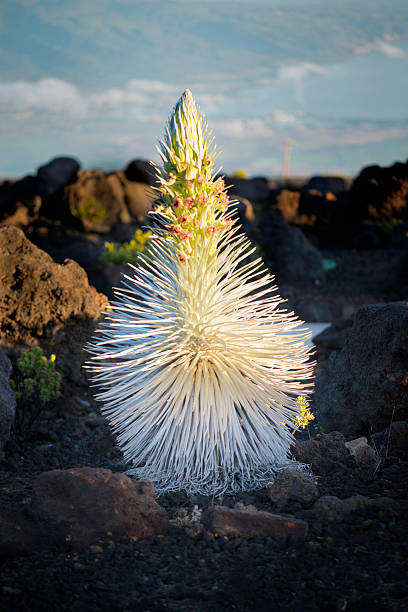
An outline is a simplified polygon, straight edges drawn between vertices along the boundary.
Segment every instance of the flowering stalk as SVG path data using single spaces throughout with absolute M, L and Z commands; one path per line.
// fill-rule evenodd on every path
M 282 300 L 275 292 L 271 275 L 266 272 L 260 259 L 253 261 L 247 259 L 254 250 L 244 236 L 239 234 L 228 210 L 228 198 L 223 180 L 213 171 L 215 150 L 190 92 L 186 91 L 174 108 L 159 149 L 164 165 L 158 172 L 161 200 L 154 213 L 163 223 L 153 230 L 148 260 L 133 268 L 133 274 L 125 277 L 111 311 L 89 347 L 94 383 L 102 389 L 97 395 L 103 404 L 102 410 L 116 433 L 126 459 L 133 462 L 130 472 L 139 478 L 154 481 L 159 492 L 183 489 L 190 493 L 218 494 L 229 491 L 259 488 L 268 483 L 275 472 L 291 462 L 289 450 L 294 438 L 284 422 L 295 422 L 300 409 L 296 398 L 311 388 L 312 364 L 304 341 L 308 334 L 293 331 L 302 323 L 292 314 L 278 308 Z

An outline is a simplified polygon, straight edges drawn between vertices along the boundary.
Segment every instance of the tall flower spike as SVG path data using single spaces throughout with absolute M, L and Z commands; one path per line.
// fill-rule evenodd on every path
M 128 473 L 155 483 L 158 491 L 184 490 L 189 493 L 220 494 L 224 492 L 259 488 L 272 479 L 275 472 L 292 463 L 289 450 L 293 440 L 291 429 L 284 423 L 295 423 L 299 410 L 296 398 L 311 389 L 312 364 L 304 341 L 308 335 L 295 330 L 301 323 L 295 315 L 278 308 L 282 301 L 260 259 L 253 261 L 247 257 L 255 250 L 244 236 L 239 234 L 225 205 L 228 200 L 223 180 L 213 175 L 214 152 L 210 150 L 209 135 L 190 92 L 186 91 L 173 109 L 160 150 L 164 166 L 158 172 L 162 202 L 152 214 L 160 214 L 165 223 L 153 230 L 148 259 L 144 259 L 125 276 L 110 312 L 88 348 L 92 355 L 89 364 L 102 406 L 102 411 L 109 421 L 127 460 L 134 463 Z

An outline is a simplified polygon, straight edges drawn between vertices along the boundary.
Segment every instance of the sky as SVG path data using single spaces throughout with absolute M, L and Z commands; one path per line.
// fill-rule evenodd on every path
M 215 138 L 220 161 L 226 174 L 243 169 L 251 176 L 280 176 L 285 142 L 290 144 L 290 174 L 305 175 L 326 173 L 355 174 L 365 165 L 388 165 L 408 158 L 408 2 L 398 0 L 87 0 L 0 0 L 0 177 L 16 177 L 35 173 L 38 167 L 59 154 L 78 158 L 83 168 L 121 169 L 133 158 L 160 160 L 155 149 L 170 111 L 185 89 L 190 88 Z

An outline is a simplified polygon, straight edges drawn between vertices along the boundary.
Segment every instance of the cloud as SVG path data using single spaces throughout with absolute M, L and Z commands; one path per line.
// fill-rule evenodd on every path
M 378 50 L 390 57 L 397 58 L 401 58 L 406 57 L 406 53 L 401 49 L 400 48 L 385 42 L 386 41 L 380 41 L 378 45 Z
M 45 78 L 33 83 L 22 81 L 11 83 L 0 83 L 0 107 L 4 111 L 10 111 L 17 113 L 31 111 L 45 110 L 53 112 L 67 112 L 76 114 L 83 112 L 84 108 L 78 89 L 73 85 L 58 79 L 52 78 Z
M 160 105 L 168 105 L 169 101 L 174 101 L 180 93 L 178 87 L 159 81 L 138 80 L 134 79 L 127 82 L 123 88 L 112 88 L 99 92 L 82 92 L 74 84 L 55 78 L 46 78 L 33 82 L 21 81 L 9 83 L 0 83 L 0 108 L 14 119 L 24 118 L 25 114 L 41 111 L 54 114 L 66 114 L 70 116 L 83 118 L 100 114 L 115 115 L 122 112 L 130 112 L 135 111 L 140 115 L 148 114 Z

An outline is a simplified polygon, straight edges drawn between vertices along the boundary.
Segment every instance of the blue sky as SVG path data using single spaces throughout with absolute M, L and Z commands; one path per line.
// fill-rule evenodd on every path
M 291 141 L 291 173 L 308 174 L 325 172 L 356 173 L 362 166 L 375 163 L 387 164 L 408 158 L 408 3 L 398 0 L 265 0 L 261 1 L 223 0 L 3 0 L 0 9 L 0 178 L 33 173 L 38 166 L 57 155 L 71 155 L 79 159 L 83 167 L 120 168 L 135 157 L 158 160 L 155 146 L 171 109 L 185 88 L 190 88 L 214 133 L 225 173 L 244 168 L 250 175 L 278 176 L 281 171 L 284 140 Z

